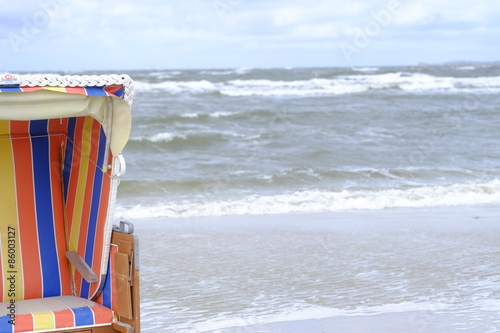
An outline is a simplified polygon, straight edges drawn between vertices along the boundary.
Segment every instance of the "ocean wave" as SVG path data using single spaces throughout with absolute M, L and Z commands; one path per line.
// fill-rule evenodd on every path
M 173 94 L 218 94 L 235 97 L 242 96 L 304 96 L 327 95 L 340 95 L 361 93 L 374 90 L 403 91 L 411 93 L 422 93 L 429 92 L 457 94 L 461 92 L 484 93 L 494 93 L 500 91 L 500 76 L 486 77 L 443 77 L 420 73 L 395 72 L 380 74 L 367 74 L 368 70 L 360 70 L 360 74 L 354 75 L 344 75 L 331 78 L 315 78 L 304 80 L 237 79 L 219 82 L 211 82 L 207 80 L 193 81 L 177 81 L 169 80 L 157 83 L 151 83 L 136 81 L 136 91 L 161 91 Z
M 195 94 L 209 93 L 213 92 L 218 91 L 218 84 L 206 80 L 192 81 L 175 81 L 169 80 L 156 83 L 151 83 L 140 81 L 135 81 L 134 84 L 136 91 L 163 91 L 174 94 L 185 93 L 187 92 Z
M 176 115 L 177 117 L 184 118 L 194 119 L 195 118 L 219 118 L 230 117 L 242 113 L 240 112 L 219 111 L 215 111 L 217 112 L 207 113 L 195 112 Z
M 378 71 L 381 69 L 378 67 L 352 67 L 351 70 L 357 72 L 373 72 Z
M 137 142 L 142 142 L 147 141 L 155 143 L 162 142 L 171 142 L 177 139 L 186 140 L 187 140 L 187 136 L 184 134 L 175 134 L 167 132 L 161 132 L 163 133 L 158 133 L 153 135 L 145 136 L 141 136 L 131 137 L 130 140 L 132 142 L 136 141 Z
M 500 180 L 495 179 L 489 182 L 481 183 L 468 183 L 434 186 L 424 186 L 405 188 L 373 190 L 359 190 L 323 191 L 316 190 L 298 191 L 293 193 L 267 196 L 252 195 L 238 200 L 215 200 L 213 193 L 208 191 L 204 196 L 204 200 L 199 202 L 165 203 L 158 202 L 154 204 L 145 205 L 141 204 L 134 205 L 118 206 L 115 213 L 121 218 L 144 218 L 177 217 L 268 214 L 275 214 L 299 212 L 324 212 L 328 211 L 384 209 L 388 208 L 452 206 L 487 203 L 495 202 L 500 200 Z
M 199 72 L 200 74 L 209 75 L 216 75 L 214 76 L 223 75 L 243 75 L 249 73 L 253 70 L 253 68 L 243 67 L 242 68 L 225 70 L 221 69 L 209 70 L 204 70 Z
M 240 317 L 231 317 L 226 314 L 196 324 L 193 331 L 198 332 L 225 332 L 227 329 L 240 327 L 242 332 L 260 325 L 282 322 L 290 322 L 315 319 L 320 319 L 344 316 L 358 316 L 391 313 L 421 311 L 430 311 L 445 310 L 451 308 L 451 304 L 436 302 L 402 302 L 398 303 L 383 304 L 378 306 L 361 306 L 351 309 L 344 309 L 307 304 L 297 303 L 286 308 L 269 311 L 260 311 L 261 313 L 253 313 L 247 316 L 243 315 Z
M 188 131 L 184 133 L 178 133 L 162 132 L 154 134 L 134 136 L 129 139 L 129 145 L 133 148 L 137 149 L 141 147 L 145 144 L 147 145 L 175 144 L 183 146 L 204 146 L 222 142 L 237 137 L 244 137 L 246 136 L 230 131 L 202 131 L 198 132 L 194 131 Z

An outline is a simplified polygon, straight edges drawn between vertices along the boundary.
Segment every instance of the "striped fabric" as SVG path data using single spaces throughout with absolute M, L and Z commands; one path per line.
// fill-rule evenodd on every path
M 103 129 L 97 121 L 90 117 L 26 121 L 14 121 L 0 120 L 0 211 L 2 215 L 0 222 L 0 243 L 2 269 L 0 273 L 0 301 L 20 300 L 67 295 L 74 295 L 90 299 L 98 293 L 104 281 L 90 284 L 83 280 L 79 272 L 73 272 L 73 280 L 65 256 L 65 251 L 76 250 L 101 280 L 105 272 L 101 272 L 102 263 L 107 259 L 107 253 L 103 253 L 109 235 L 106 231 L 108 227 L 107 215 L 111 189 L 111 170 L 103 171 L 102 167 L 111 163 L 111 153 L 107 153 L 106 140 Z M 15 292 L 12 296 L 8 278 L 13 276 L 15 281 Z
M 65 202 L 67 202 L 66 213 L 68 220 L 68 250 L 74 250 L 80 255 L 99 277 L 107 272 L 100 271 L 103 258 L 109 254 L 103 253 L 106 243 L 110 241 L 106 239 L 107 217 L 111 188 L 111 171 L 103 171 L 102 166 L 111 164 L 111 154 L 106 155 L 106 138 L 103 130 L 99 123 L 91 117 L 82 117 L 69 119 L 67 131 L 68 138 L 65 150 L 65 158 L 63 176 Z M 99 290 L 101 283 L 88 284 L 78 272 L 74 272 L 75 291 L 77 296 L 91 299 Z
M 110 251 L 110 255 L 108 263 L 108 270 L 104 284 L 103 289 L 99 296 L 96 300 L 96 302 L 103 305 L 108 308 L 110 308 L 117 313 L 118 307 L 116 294 L 117 292 L 115 284 L 114 275 L 115 270 L 114 265 L 114 255 L 118 250 L 118 246 L 115 244 L 111 244 Z
M 49 86 L 39 87 L 22 87 L 18 88 L 14 87 L 1 87 L 0 92 L 29 92 L 41 90 L 46 90 L 65 93 L 72 94 L 84 95 L 89 96 L 106 96 L 123 97 L 124 91 L 123 86 L 119 85 L 109 85 L 111 86 L 97 87 L 53 87 Z
M 72 296 L 60 296 L 41 299 L 19 301 L 15 303 L 15 310 L 14 325 L 12 325 L 11 318 L 8 313 L 8 307 L 11 303 L 0 303 L 0 333 L 7 333 L 28 332 L 46 330 L 63 329 L 80 328 L 89 326 L 104 325 L 110 325 L 113 321 L 113 311 L 103 306 L 88 300 Z
M 60 148 L 64 141 L 64 123 L 57 120 L 49 121 L 0 121 L 0 210 L 3 216 L 0 220 L 1 240 L 1 258 L 2 268 L 0 283 L 2 290 L 0 301 L 14 299 L 18 300 L 71 294 L 71 289 L 68 266 L 65 256 L 66 247 L 64 223 L 63 197 L 61 183 Z M 9 276 L 14 278 L 16 285 L 13 296 L 6 280 Z

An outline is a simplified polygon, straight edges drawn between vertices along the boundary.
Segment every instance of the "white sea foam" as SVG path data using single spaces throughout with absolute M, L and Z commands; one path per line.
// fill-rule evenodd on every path
M 428 207 L 466 205 L 496 202 L 500 200 L 500 180 L 495 179 L 489 182 L 481 183 L 469 183 L 435 186 L 424 186 L 405 189 L 361 190 L 325 191 L 298 191 L 293 193 L 270 196 L 260 196 L 256 195 L 248 196 L 239 200 L 220 200 L 208 191 L 202 196 L 202 200 L 178 203 L 166 203 L 158 202 L 148 205 L 139 204 L 128 206 L 118 206 L 116 212 L 119 218 L 142 218 L 175 217 L 269 214 L 275 214 L 297 212 L 319 212 L 349 210 L 362 210 L 407 207 Z
M 255 326 L 282 322 L 288 322 L 328 318 L 343 316 L 357 316 L 416 311 L 438 311 L 448 309 L 451 305 L 443 303 L 434 303 L 424 302 L 418 303 L 406 302 L 367 307 L 359 307 L 352 309 L 340 309 L 315 305 L 297 304 L 288 308 L 269 313 L 258 315 L 254 313 L 250 316 L 244 316 L 235 318 L 231 318 L 223 315 L 195 325 L 194 331 L 199 332 L 223 332 L 226 328 L 246 327 L 250 328 Z
M 186 93 L 191 93 L 196 94 L 213 92 L 218 90 L 217 84 L 211 82 L 206 80 L 202 80 L 198 81 L 164 81 L 157 83 L 150 83 L 139 81 L 135 81 L 135 89 L 139 91 L 152 91 L 159 90 L 168 92 L 173 94 Z
M 202 113 L 194 112 L 179 114 L 179 117 L 184 118 L 190 118 L 190 119 L 206 117 L 214 118 L 229 117 L 239 113 L 237 112 L 217 111 L 216 112 L 208 113 Z
M 500 76 L 488 77 L 461 78 L 451 77 L 441 77 L 420 73 L 392 72 L 394 73 L 346 75 L 333 78 L 315 78 L 307 80 L 299 80 L 287 81 L 283 80 L 251 79 L 246 80 L 240 79 L 214 83 L 206 80 L 194 81 L 165 81 L 157 83 L 149 83 L 136 81 L 136 89 L 140 91 L 162 91 L 172 94 L 179 94 L 184 93 L 195 94 L 218 93 L 229 96 L 303 96 L 326 95 L 337 95 L 361 93 L 371 90 L 400 90 L 412 93 L 434 92 L 439 93 L 458 93 L 462 92 L 485 93 L 494 93 L 500 91 Z M 367 69 L 360 72 L 368 72 Z
M 374 72 L 379 70 L 381 68 L 375 67 L 353 67 L 351 68 L 353 71 L 360 72 Z
M 177 138 L 177 139 L 181 139 L 186 140 L 187 136 L 183 134 L 174 134 L 167 132 L 161 132 L 163 133 L 158 133 L 153 135 L 147 136 L 138 136 L 130 138 L 131 141 L 141 141 L 160 142 L 170 142 Z

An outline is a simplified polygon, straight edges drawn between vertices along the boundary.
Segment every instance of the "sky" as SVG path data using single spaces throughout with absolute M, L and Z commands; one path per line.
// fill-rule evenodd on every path
M 439 63 L 459 61 L 500 61 L 500 2 L 492 0 L 231 0 L 26 0 L 19 1 L 0 0 L 0 72 L 38 71 L 127 70 L 141 69 L 146 70 L 213 68 L 335 67 L 413 65 L 421 63 Z

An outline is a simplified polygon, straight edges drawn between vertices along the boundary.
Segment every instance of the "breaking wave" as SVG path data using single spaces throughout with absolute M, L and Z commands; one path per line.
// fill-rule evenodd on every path
M 486 77 L 442 77 L 419 73 L 398 72 L 379 74 L 364 74 L 372 69 L 361 69 L 359 75 L 343 75 L 332 78 L 316 78 L 305 80 L 294 80 L 290 81 L 282 80 L 256 79 L 238 79 L 219 82 L 212 82 L 207 80 L 191 81 L 165 81 L 157 83 L 136 82 L 136 90 L 141 91 L 160 91 L 172 94 L 219 94 L 229 96 L 302 96 L 327 95 L 339 95 L 361 93 L 373 90 L 403 91 L 411 93 L 423 93 L 427 92 L 448 93 L 472 92 L 477 93 L 500 93 L 500 76 Z
M 465 183 L 448 185 L 412 187 L 404 189 L 360 190 L 324 191 L 315 190 L 299 191 L 287 194 L 265 196 L 261 195 L 253 195 L 233 200 L 214 200 L 213 194 L 207 191 L 203 200 L 179 203 L 162 203 L 157 201 L 153 204 L 122 205 L 117 207 L 116 212 L 119 218 L 143 218 L 213 216 L 234 215 L 274 214 L 302 212 L 324 212 L 333 211 L 395 208 L 410 207 L 431 207 L 482 204 L 500 201 L 500 180 L 496 179 L 489 182 L 481 183 Z

